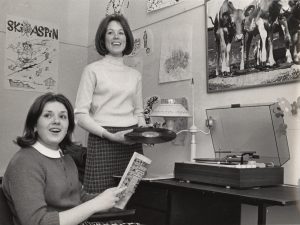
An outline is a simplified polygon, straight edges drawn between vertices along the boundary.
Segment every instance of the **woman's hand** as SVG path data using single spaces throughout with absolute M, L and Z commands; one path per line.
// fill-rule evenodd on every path
M 126 187 L 120 188 L 115 187 L 107 189 L 90 201 L 94 201 L 95 208 L 97 212 L 104 211 L 106 211 L 114 207 L 119 200 L 122 192 L 126 189 Z
M 135 143 L 133 142 L 128 140 L 124 135 L 128 133 L 133 131 L 133 129 L 129 129 L 131 130 L 126 130 L 117 132 L 115 133 L 111 133 L 107 131 L 106 130 L 103 134 L 103 138 L 104 137 L 110 140 L 111 141 L 130 145 Z

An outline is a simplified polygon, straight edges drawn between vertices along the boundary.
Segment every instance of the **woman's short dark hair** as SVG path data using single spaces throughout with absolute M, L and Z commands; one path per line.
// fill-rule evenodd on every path
M 104 18 L 99 25 L 95 38 L 95 44 L 97 52 L 101 55 L 104 56 L 109 53 L 105 45 L 105 35 L 107 30 L 108 24 L 112 21 L 116 21 L 120 23 L 124 31 L 126 38 L 126 45 L 124 50 L 123 51 L 123 55 L 128 55 L 132 52 L 134 45 L 134 40 L 132 32 L 128 23 L 125 17 L 119 14 L 112 14 L 114 15 L 109 15 Z
M 44 94 L 35 99 L 28 112 L 24 127 L 23 136 L 16 138 L 16 143 L 21 147 L 28 147 L 32 145 L 36 142 L 38 137 L 37 132 L 35 132 L 35 128 L 38 120 L 42 113 L 46 103 L 51 102 L 59 102 L 65 106 L 67 110 L 69 123 L 67 134 L 59 145 L 62 150 L 66 147 L 73 145 L 72 138 L 72 134 L 74 130 L 75 126 L 73 110 L 72 104 L 70 102 L 65 96 L 61 94 L 57 94 L 49 92 L 49 93 Z

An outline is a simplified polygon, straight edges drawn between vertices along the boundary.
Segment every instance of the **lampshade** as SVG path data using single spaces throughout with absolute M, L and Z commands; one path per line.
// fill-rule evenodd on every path
M 150 116 L 153 117 L 190 117 L 190 115 L 188 111 L 184 108 L 182 104 L 176 103 L 176 100 L 174 99 L 161 99 L 161 103 L 155 108 L 153 110 Z
M 161 99 L 161 103 L 153 110 L 150 116 L 153 117 L 163 117 L 165 121 L 167 129 L 172 130 L 174 130 L 175 122 L 176 118 L 189 117 L 190 117 L 190 115 L 187 110 L 183 107 L 183 105 L 176 102 L 176 99 Z

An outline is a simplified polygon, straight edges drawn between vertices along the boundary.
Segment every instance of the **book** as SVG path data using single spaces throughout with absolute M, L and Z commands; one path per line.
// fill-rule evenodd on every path
M 123 193 L 119 196 L 120 200 L 116 203 L 115 208 L 124 209 L 129 200 L 135 191 L 139 183 L 145 175 L 148 168 L 151 163 L 151 160 L 145 156 L 136 152 L 135 151 L 133 155 L 131 158 L 123 175 L 122 176 L 118 186 L 118 188 L 127 187 Z

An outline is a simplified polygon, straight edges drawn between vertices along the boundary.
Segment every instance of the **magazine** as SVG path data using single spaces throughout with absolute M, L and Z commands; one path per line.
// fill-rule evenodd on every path
M 124 209 L 127 203 L 135 191 L 139 183 L 145 175 L 148 167 L 151 163 L 151 160 L 145 156 L 140 154 L 136 152 L 135 151 L 119 183 L 118 188 L 127 187 L 120 197 L 120 199 L 115 206 L 115 207 L 120 209 Z

